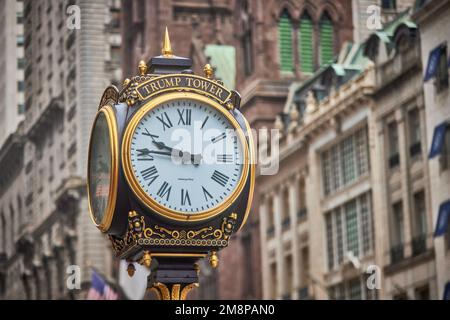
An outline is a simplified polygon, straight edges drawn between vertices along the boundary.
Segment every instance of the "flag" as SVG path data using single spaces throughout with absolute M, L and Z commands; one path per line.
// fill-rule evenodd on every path
M 443 48 L 445 48 L 441 45 L 432 50 L 429 54 L 429 56 L 426 71 L 424 76 L 424 80 L 425 82 L 434 77 L 438 69 L 439 62 L 441 55 L 444 51 Z
M 88 292 L 86 299 L 89 300 L 116 300 L 118 299 L 118 295 L 107 283 L 101 276 L 94 271 L 92 271 L 92 275 L 91 286 L 90 290 Z

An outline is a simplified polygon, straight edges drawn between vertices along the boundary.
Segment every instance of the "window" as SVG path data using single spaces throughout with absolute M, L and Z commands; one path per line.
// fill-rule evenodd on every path
M 440 164 L 441 170 L 445 170 L 449 168 L 450 166 L 450 129 L 447 128 L 444 138 L 444 144 L 442 152 L 440 159 Z
M 363 252 L 369 252 L 372 248 L 372 219 L 370 210 L 371 206 L 371 198 L 366 195 L 363 195 L 360 200 L 361 222 L 362 236 L 362 240 Z
M 16 42 L 18 46 L 23 46 L 24 44 L 24 36 L 22 35 L 17 35 L 16 38 Z
M 404 220 L 403 213 L 402 202 L 396 202 L 392 207 L 392 217 L 391 240 L 391 263 L 393 264 L 403 259 L 404 255 L 403 249 L 404 237 Z
M 309 275 L 309 252 L 308 247 L 305 247 L 301 249 L 300 257 L 301 255 L 301 261 L 300 280 L 300 286 L 303 287 L 307 287 Z
M 325 219 L 327 255 L 328 269 L 331 270 L 339 266 L 343 263 L 345 255 L 350 251 L 356 256 L 362 257 L 371 253 L 373 248 L 372 225 L 372 218 L 370 198 L 369 194 L 364 194 L 350 201 L 326 214 Z
M 346 231 L 347 251 L 352 252 L 355 256 L 359 256 L 359 250 L 358 227 L 358 221 L 356 207 L 356 202 L 352 201 L 345 204 L 345 209 Z
M 366 279 L 363 277 L 358 277 L 334 285 L 329 288 L 328 292 L 330 299 L 337 300 L 354 300 L 369 299 L 373 299 L 374 294 L 366 290 Z
M 421 191 L 414 194 L 414 235 L 417 236 L 422 235 L 426 235 L 427 231 L 426 216 L 425 199 L 425 195 L 424 191 Z
M 284 272 L 285 278 L 284 276 L 285 283 L 284 285 L 285 291 L 283 295 L 283 299 L 288 300 L 286 299 L 291 299 L 291 295 L 293 288 L 293 281 L 292 277 L 293 273 L 293 262 L 292 255 L 288 254 L 285 258 L 285 262 L 284 260 L 285 266 L 285 274 Z
M 427 228 L 426 215 L 425 198 L 425 194 L 423 190 L 419 192 L 414 194 L 413 199 L 414 204 L 413 230 L 412 249 L 412 253 L 414 256 L 422 253 L 426 251 L 426 240 Z
M 417 108 L 412 110 L 408 113 L 409 130 L 410 148 L 409 146 L 410 156 L 413 157 L 417 155 L 420 155 L 421 151 L 421 137 L 420 116 L 419 111 Z
M 120 65 L 121 61 L 121 48 L 117 46 L 113 46 L 110 48 L 111 58 L 111 62 L 116 65 Z
M 267 232 L 269 237 L 273 236 L 274 234 L 274 204 L 272 196 L 271 198 L 270 196 L 267 202 L 267 211 L 266 209 L 267 215 Z
M 333 25 L 331 20 L 329 16 L 326 14 L 321 17 L 320 23 L 320 27 L 319 25 L 320 35 L 319 49 L 320 51 L 320 64 L 322 65 L 330 63 L 332 61 L 334 54 L 334 36 Z
M 448 66 L 447 57 L 447 45 L 442 45 L 441 49 L 441 53 L 439 57 L 439 61 L 438 62 L 439 64 L 437 68 L 436 77 L 435 81 L 436 89 L 439 92 L 447 88 L 448 88 L 449 82 Z
M 324 194 L 328 195 L 355 181 L 360 177 L 366 174 L 369 170 L 368 150 L 367 141 L 367 130 L 365 128 L 359 130 L 322 153 L 321 157 L 322 165 L 322 173 Z
M 388 135 L 389 157 L 389 168 L 393 168 L 399 165 L 399 148 L 397 123 L 396 122 L 392 122 L 388 124 Z
M 17 89 L 19 92 L 23 92 L 24 90 L 24 81 L 18 81 L 17 84 Z
M 297 211 L 298 217 L 299 219 L 303 219 L 306 218 L 307 213 L 306 198 L 305 182 L 303 178 L 302 177 L 299 181 L 298 190 L 299 195 L 298 193 L 299 200 L 298 198 L 299 205 L 298 212 Z
M 342 144 L 343 166 L 343 183 L 344 185 L 348 184 L 354 180 L 356 176 L 355 163 L 355 156 L 353 136 L 351 136 L 343 140 Z
M 314 72 L 313 32 L 313 26 L 311 18 L 308 14 L 304 14 L 300 21 L 298 33 L 298 44 L 299 58 L 300 70 L 303 72 L 310 73 Z
M 356 278 L 357 279 L 350 280 L 348 284 L 349 290 L 349 299 L 352 300 L 361 300 L 362 296 L 361 288 L 361 284 L 362 284 L 360 279 Z
M 253 71 L 253 51 L 252 34 L 250 14 L 250 9 L 248 1 L 241 1 L 241 23 L 243 32 L 242 41 L 243 54 L 244 70 L 246 76 L 250 76 Z
M 120 10 L 111 10 L 110 15 L 110 27 L 113 28 L 117 29 L 120 28 L 121 16 Z
M 19 24 L 23 24 L 23 13 L 21 12 L 16 12 L 16 23 Z
M 277 267 L 276 263 L 272 262 L 270 266 L 270 275 L 271 279 L 270 283 L 271 293 L 271 299 L 277 299 Z
M 294 68 L 293 64 L 292 43 L 292 23 L 289 14 L 285 11 L 281 16 L 278 23 L 279 48 L 279 54 L 280 70 L 283 72 L 292 72 Z
M 64 142 L 61 142 L 59 150 L 60 150 L 59 155 L 58 153 L 59 161 L 59 167 L 61 170 L 64 166 L 64 162 L 65 164 L 64 159 L 65 161 L 64 156 L 65 146 Z
M 396 8 L 396 0 L 382 0 L 381 3 L 383 9 L 388 9 L 395 10 Z
M 18 69 L 24 69 L 25 67 L 26 62 L 25 58 L 18 58 L 17 61 L 17 65 Z
M 328 260 L 327 258 L 328 264 L 328 269 L 332 270 L 335 263 L 334 262 L 334 250 L 333 227 L 333 223 L 332 218 L 333 220 L 333 215 L 331 214 L 327 214 L 325 219 L 326 227 L 327 244 Z
M 53 156 L 50 156 L 49 161 L 49 181 L 52 181 L 54 177 L 54 160 Z
M 282 218 L 282 226 L 283 230 L 288 228 L 290 224 L 290 210 L 289 191 L 289 187 L 285 187 L 283 191 L 283 199 Z

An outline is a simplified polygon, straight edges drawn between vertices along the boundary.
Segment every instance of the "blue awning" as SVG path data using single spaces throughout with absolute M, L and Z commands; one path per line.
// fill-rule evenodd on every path
M 450 216 L 450 200 L 447 200 L 447 201 L 441 204 L 439 208 L 438 218 L 436 224 L 435 232 L 434 233 L 434 237 L 437 237 L 442 235 L 446 233 L 448 229 L 448 225 Z
M 426 71 L 424 77 L 424 81 L 427 81 L 433 77 L 434 77 L 437 71 L 441 54 L 443 51 L 443 46 L 441 45 L 432 50 L 429 55 Z
M 449 125 L 450 124 L 446 121 L 436 126 L 438 127 L 435 127 L 432 141 L 431 148 L 429 154 L 429 158 L 432 158 L 441 153 L 444 144 L 446 131 Z
M 443 300 L 450 300 L 450 281 L 448 282 L 447 282 L 445 287 L 443 296 Z

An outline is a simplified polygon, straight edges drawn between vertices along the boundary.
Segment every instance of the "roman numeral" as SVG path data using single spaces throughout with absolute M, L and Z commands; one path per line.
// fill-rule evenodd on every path
M 203 127 L 204 127 L 206 123 L 209 118 L 209 116 L 206 116 L 206 117 L 203 122 L 201 126 L 201 129 L 203 129 Z
M 224 132 L 222 133 L 218 136 L 215 137 L 210 140 L 214 143 L 215 143 L 225 138 L 226 137 L 226 133 Z
M 229 177 L 222 173 L 216 170 L 215 170 L 212 176 L 211 175 L 211 179 L 215 181 L 224 187 L 227 183 L 229 179 Z
M 159 136 L 151 134 L 146 127 L 145 129 L 144 127 L 144 131 L 146 131 L 141 133 L 144 135 L 149 136 L 153 139 L 155 138 L 159 138 Z
M 217 160 L 217 162 L 225 163 L 232 162 L 233 160 L 233 156 L 230 154 L 218 154 L 216 158 Z
M 171 121 L 166 112 L 165 112 L 160 116 L 162 117 L 156 116 L 156 117 L 163 125 L 163 130 L 165 131 L 167 126 L 167 128 L 171 128 L 173 125 Z
M 157 169 L 156 170 L 155 166 L 152 166 L 148 168 L 141 171 L 141 174 L 144 180 L 150 180 L 148 184 L 149 186 L 159 177 Z
M 137 160 L 140 161 L 150 161 L 154 160 L 153 156 L 150 154 L 150 150 L 149 150 L 146 148 L 142 149 L 137 149 L 136 151 L 138 152 L 137 156 Z
M 208 189 L 206 189 L 202 186 L 203 193 L 205 198 L 205 201 L 208 201 L 208 196 L 211 200 L 213 197 L 207 190 Z
M 191 204 L 191 201 L 187 190 L 181 189 L 181 204 L 182 206 L 186 205 L 186 201 L 190 207 Z
M 178 109 L 177 110 L 179 117 L 179 119 L 178 124 L 179 126 L 181 121 L 182 125 L 191 125 L 191 110 L 189 109 L 181 109 L 183 110 Z
M 168 201 L 170 196 L 171 188 L 171 187 L 165 180 L 156 194 L 162 198 L 165 196 L 166 196 L 166 201 Z

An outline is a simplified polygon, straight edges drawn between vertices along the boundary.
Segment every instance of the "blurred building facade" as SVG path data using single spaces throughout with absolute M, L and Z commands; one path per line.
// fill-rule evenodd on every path
M 232 240 L 229 248 L 220 252 L 219 269 L 211 270 L 206 260 L 201 265 L 200 287 L 192 297 L 204 299 L 417 299 L 440 298 L 450 277 L 449 185 L 450 115 L 448 111 L 448 18 L 450 9 L 449 0 L 419 1 L 413 10 L 413 0 L 388 1 L 368 0 L 311 1 L 201 0 L 45 1 L 24 0 L 25 120 L 0 137 L 0 165 L 3 169 L 0 182 L 0 298 L 82 298 L 83 294 L 75 290 L 71 297 L 65 286 L 66 266 L 76 264 L 86 271 L 93 266 L 108 278 L 116 278 L 110 245 L 89 221 L 84 184 L 89 130 L 103 89 L 110 83 L 116 84 L 136 73 L 138 61 L 160 54 L 164 28 L 168 26 L 175 55 L 192 57 L 194 72 L 201 73 L 206 62 L 213 64 L 216 77 L 242 94 L 242 109 L 253 128 L 281 129 L 279 154 L 275 155 L 275 147 L 259 142 L 259 153 L 279 156 L 280 168 L 276 175 L 268 176 L 258 173 L 252 212 L 246 225 Z M 81 30 L 67 29 L 67 7 L 73 3 L 81 7 Z M 369 266 L 377 266 L 381 277 L 379 290 L 370 290 L 367 285 Z M 376 31 L 368 27 L 371 4 L 379 8 L 382 30 Z M 423 74 L 428 72 L 431 56 L 439 58 L 439 64 L 423 87 Z M 16 64 L 17 55 L 1 56 L 9 67 Z M 83 272 L 84 287 L 88 286 L 90 272 Z
M 25 66 L 24 53 L 23 6 L 23 2 L 14 0 L 2 0 L 0 3 L 0 43 L 2 43 L 0 51 L 0 141 L 0 145 L 4 142 L 7 137 L 16 130 L 18 125 L 23 118 L 24 108 L 24 70 Z
M 429 204 L 431 208 L 434 231 L 434 241 L 437 276 L 437 285 L 440 299 L 446 292 L 448 298 L 450 291 L 450 196 L 449 188 L 450 178 L 450 111 L 448 107 L 450 103 L 449 76 L 449 51 L 450 35 L 447 30 L 450 26 L 450 1 L 437 0 L 435 1 L 419 1 L 413 16 L 415 22 L 419 25 L 421 44 L 421 59 L 425 72 L 423 89 L 424 93 L 427 143 L 430 147 L 428 166 L 430 185 L 430 195 Z
M 292 84 L 284 110 L 276 117 L 275 127 L 281 130 L 280 149 L 272 157 L 280 156 L 280 172 L 275 176 L 260 177 L 261 201 L 260 205 L 264 298 L 287 299 L 438 299 L 442 297 L 450 271 L 448 267 L 448 194 L 448 178 L 444 167 L 435 178 L 430 174 L 433 163 L 428 160 L 428 154 L 435 142 L 431 142 L 428 114 L 434 106 L 428 107 L 424 94 L 422 60 L 425 67 L 431 63 L 421 59 L 419 29 L 410 16 L 414 9 L 412 5 L 408 10 L 399 12 L 383 24 L 383 29 L 372 34 L 361 44 L 353 44 L 343 48 L 334 63 L 316 73 L 309 81 Z M 441 52 L 442 70 L 433 75 L 436 83 L 448 73 L 448 55 Z M 367 282 L 375 269 L 380 277 L 379 290 L 371 290 Z M 441 163 L 447 161 L 445 132 L 439 147 Z M 428 35 L 433 41 L 427 53 L 444 42 L 447 35 L 440 37 Z M 440 113 L 432 125 L 444 124 L 444 128 L 448 128 L 447 117 Z M 446 95 L 444 81 L 442 96 Z
M 120 69 L 120 1 L 99 0 L 93 1 L 25 1 L 23 5 L 25 70 L 25 117 L 18 130 L 8 136 L 1 148 L 2 178 L 2 192 L 0 200 L 1 220 L 1 257 L 0 272 L 1 298 L 51 299 L 82 298 L 89 285 L 92 267 L 108 278 L 113 277 L 113 261 L 109 242 L 92 224 L 89 217 L 85 188 L 86 164 L 90 128 L 102 93 L 105 87 L 121 78 Z M 82 290 L 70 290 L 66 287 L 67 269 L 68 265 L 78 265 L 81 269 Z M 17 65 L 16 58 L 7 58 L 10 65 Z
M 288 93 L 289 84 L 295 79 L 307 79 L 321 65 L 331 58 L 345 41 L 351 41 L 353 34 L 351 0 L 329 1 L 251 1 L 219 0 L 210 2 L 191 0 L 156 1 L 151 4 L 134 0 L 124 0 L 123 5 L 124 22 L 123 37 L 123 65 L 124 77 L 132 75 L 139 60 L 149 58 L 160 53 L 163 31 L 168 26 L 175 55 L 193 57 L 193 71 L 200 74 L 205 63 L 210 62 L 215 69 L 216 76 L 227 82 L 220 76 L 229 74 L 230 70 L 235 70 L 234 85 L 243 97 L 241 108 L 253 128 L 271 127 L 276 114 L 281 111 Z M 254 299 L 262 297 L 258 205 L 259 199 L 257 182 L 252 212 L 246 226 L 235 237 L 228 248 L 220 253 L 221 262 L 217 272 L 206 271 L 207 263 L 203 264 L 201 287 L 209 289 L 198 293 L 200 298 L 218 299 Z M 313 41 L 321 31 L 325 35 L 321 43 Z M 305 43 L 300 45 L 300 34 L 304 29 Z M 300 64 L 300 51 L 303 47 L 305 60 Z

